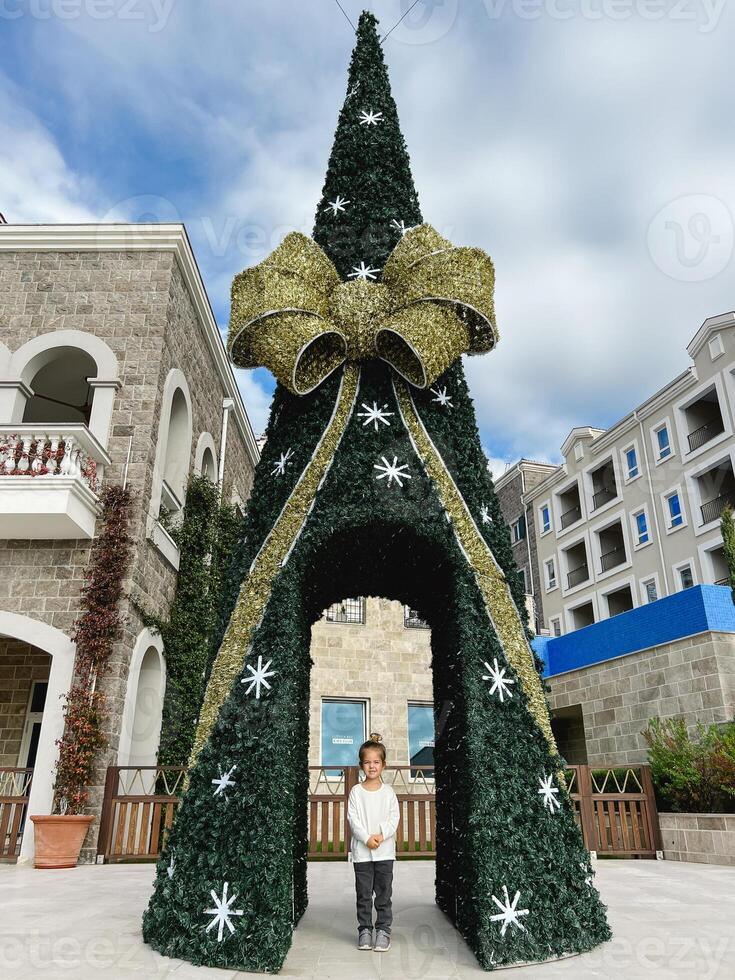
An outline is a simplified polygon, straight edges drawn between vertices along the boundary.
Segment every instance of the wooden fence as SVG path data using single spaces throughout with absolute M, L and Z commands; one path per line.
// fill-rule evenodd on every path
M 565 771 L 567 786 L 587 848 L 597 854 L 623 857 L 654 858 L 661 847 L 657 810 L 648 766 L 610 767 L 569 766 Z M 108 770 L 98 844 L 98 861 L 153 860 L 159 854 L 174 818 L 184 774 L 183 767 L 112 767 Z M 346 860 L 350 846 L 350 832 L 347 817 L 348 794 L 359 778 L 359 768 L 332 769 L 325 767 L 310 767 L 308 810 L 308 859 L 313 860 Z M 398 859 L 434 857 L 436 845 L 436 811 L 433 767 L 399 766 L 386 769 L 382 778 L 395 789 L 402 817 L 395 839 Z
M 27 818 L 27 810 L 33 773 L 33 769 L 13 768 L 0 768 L 0 860 L 7 862 L 15 861 L 19 855 L 23 832 Z

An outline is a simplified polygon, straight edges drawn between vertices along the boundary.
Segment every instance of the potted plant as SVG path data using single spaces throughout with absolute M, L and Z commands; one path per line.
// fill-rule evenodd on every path
M 102 528 L 94 544 L 86 582 L 81 601 L 82 612 L 74 627 L 74 639 L 77 647 L 74 684 L 66 697 L 64 735 L 58 742 L 59 751 L 54 788 L 54 804 L 52 815 L 30 815 L 34 828 L 36 868 L 70 868 L 76 865 L 85 838 L 94 817 L 85 813 L 89 800 L 88 788 L 92 782 L 97 755 L 108 744 L 104 734 L 105 696 L 97 687 L 98 678 L 104 671 L 121 628 L 119 604 L 123 594 L 123 581 L 130 555 L 130 541 L 128 534 L 130 495 L 124 488 L 111 486 L 102 493 Z

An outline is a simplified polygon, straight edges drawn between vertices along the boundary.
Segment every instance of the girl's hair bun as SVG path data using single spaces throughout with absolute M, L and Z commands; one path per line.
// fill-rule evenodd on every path
M 382 735 L 378 733 L 372 732 L 371 732 L 369 737 L 371 741 L 378 742 L 378 743 L 382 742 Z

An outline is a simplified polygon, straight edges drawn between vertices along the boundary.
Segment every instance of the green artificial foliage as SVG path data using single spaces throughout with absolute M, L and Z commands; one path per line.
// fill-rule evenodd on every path
M 721 530 L 723 542 L 723 548 L 728 568 L 729 585 L 731 589 L 732 599 L 735 604 L 735 521 L 732 508 L 729 504 L 723 509 L 721 520 Z
M 563 762 L 548 742 L 500 643 L 468 555 L 459 545 L 452 515 L 445 509 L 399 406 L 392 369 L 379 360 L 362 364 L 356 398 L 343 434 L 293 547 L 278 570 L 262 617 L 242 654 L 243 666 L 190 773 L 190 783 L 158 865 L 154 893 L 143 919 L 144 940 L 166 955 L 231 970 L 278 972 L 284 963 L 294 929 L 307 905 L 307 820 L 311 627 L 328 605 L 349 595 L 384 596 L 407 604 L 430 624 L 436 731 L 436 900 L 486 969 L 585 951 L 608 939 L 610 933 L 569 797 L 558 781 Z M 314 236 L 345 278 L 360 261 L 380 269 L 400 236 L 390 222 L 419 223 L 421 217 L 373 16 L 363 13 Z M 335 410 L 345 371 L 337 371 L 309 395 L 297 396 L 278 385 L 239 547 L 228 577 L 228 599 L 218 633 L 231 612 L 254 561 L 317 448 Z M 410 391 L 420 420 L 462 495 L 463 502 L 509 583 L 518 631 L 527 629 L 524 597 L 509 538 L 482 449 L 461 362 L 457 361 L 432 386 L 451 395 L 451 404 L 442 404 L 431 390 Z M 504 901 L 504 886 L 527 914 L 503 933 L 496 898 Z M 513 687 L 502 701 L 487 682 L 488 667 L 497 657 Z M 375 478 L 383 457 L 405 466 L 410 477 L 401 484 Z M 220 935 L 212 910 L 226 887 L 232 916 Z M 539 790 L 541 778 L 553 778 L 561 808 L 545 806 Z M 268 688 L 246 683 L 260 658 L 269 667 Z M 383 408 L 388 423 L 367 424 L 358 414 L 374 404 Z M 362 111 L 383 112 L 383 122 L 374 128 L 360 124 Z M 233 784 L 216 797 L 211 782 L 227 772 Z M 336 216 L 326 209 L 337 194 L 352 203 Z M 283 474 L 274 465 L 291 449 Z
M 175 594 L 167 621 L 146 618 L 162 635 L 166 657 L 167 677 L 158 763 L 162 765 L 182 765 L 188 761 L 208 673 L 218 645 L 221 607 L 226 600 L 226 583 L 240 524 L 232 508 L 219 505 L 218 487 L 203 475 L 189 479 L 182 521 L 172 532 L 180 552 L 180 561 Z
M 735 721 L 723 725 L 697 726 L 696 738 L 692 737 L 683 718 L 677 717 L 668 719 L 652 718 L 643 734 L 649 746 L 649 760 L 659 808 L 676 812 L 703 813 L 735 812 Z

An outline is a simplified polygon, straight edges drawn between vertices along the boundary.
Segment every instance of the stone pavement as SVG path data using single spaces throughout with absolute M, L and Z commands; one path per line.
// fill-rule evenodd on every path
M 141 980 L 231 978 L 257 975 L 202 968 L 161 957 L 141 942 L 139 921 L 150 891 L 153 871 L 151 865 L 85 866 L 68 871 L 37 871 L 27 867 L 0 866 L 0 977 L 4 980 L 124 980 L 132 977 Z M 559 977 L 593 978 L 718 980 L 735 976 L 735 868 L 672 862 L 600 861 L 596 882 L 608 907 L 615 939 L 595 952 L 553 963 L 504 970 L 503 977 L 527 980 L 554 980 Z M 382 977 L 450 980 L 486 976 L 463 941 L 432 902 L 434 862 L 399 862 L 395 872 L 393 948 L 387 953 L 359 952 L 355 947 L 353 870 L 347 863 L 309 865 L 310 906 L 294 936 L 294 942 L 281 975 L 322 980 L 377 980 Z

